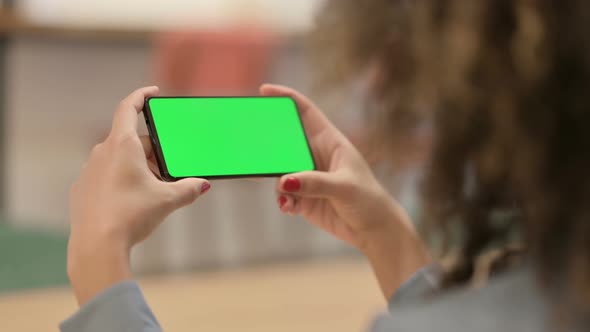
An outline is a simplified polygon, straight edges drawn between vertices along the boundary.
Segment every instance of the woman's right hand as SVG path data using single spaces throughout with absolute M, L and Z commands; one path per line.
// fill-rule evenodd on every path
M 277 182 L 278 202 L 283 213 L 301 215 L 309 221 L 346 242 L 362 250 L 372 233 L 379 232 L 392 223 L 408 223 L 408 218 L 405 212 L 390 196 L 378 182 L 369 166 L 360 153 L 353 145 L 327 118 L 309 99 L 293 89 L 276 85 L 263 85 L 260 92 L 264 96 L 287 96 L 295 99 L 316 163 L 316 171 L 303 172 L 284 176 Z
M 301 215 L 311 223 L 359 249 L 370 261 L 385 297 L 389 299 L 398 287 L 420 268 L 429 263 L 429 258 L 426 250 L 406 212 L 387 192 L 379 183 L 363 157 L 352 144 L 309 99 L 293 89 L 275 85 L 263 85 L 260 90 L 262 96 L 288 96 L 295 100 L 316 164 L 316 170 L 286 175 L 280 178 L 277 183 L 278 202 L 283 213 Z

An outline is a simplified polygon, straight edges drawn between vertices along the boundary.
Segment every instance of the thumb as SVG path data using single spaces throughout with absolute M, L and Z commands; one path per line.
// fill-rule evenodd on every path
M 196 178 L 188 178 L 173 182 L 163 184 L 167 187 L 169 194 L 169 202 L 172 208 L 177 209 L 191 204 L 201 195 L 207 192 L 211 186 L 208 180 Z
M 334 173 L 318 171 L 307 171 L 283 176 L 279 181 L 277 191 L 284 193 L 289 193 L 300 196 L 324 198 L 337 197 L 345 191 L 346 183 L 340 179 L 338 175 Z

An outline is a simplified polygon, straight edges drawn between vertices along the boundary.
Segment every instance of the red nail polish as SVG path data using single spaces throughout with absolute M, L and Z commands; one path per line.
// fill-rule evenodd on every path
M 200 193 L 201 195 L 206 193 L 211 187 L 211 185 L 207 182 L 205 183 L 203 183 L 201 187 L 201 191 Z
M 298 178 L 290 177 L 286 179 L 283 185 L 283 189 L 288 192 L 298 192 L 301 188 L 301 184 Z
M 287 203 L 287 197 L 283 196 L 280 196 L 279 199 L 279 205 L 282 210 L 283 206 Z

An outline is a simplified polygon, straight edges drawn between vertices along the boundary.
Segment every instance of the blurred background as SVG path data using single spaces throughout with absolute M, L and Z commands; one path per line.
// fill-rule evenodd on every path
M 288 85 L 313 96 L 313 70 L 306 61 L 305 38 L 321 0 L 280 1 L 276 0 L 126 0 L 79 1 L 69 0 L 0 0 L 0 331 L 56 330 L 58 323 L 77 308 L 67 286 L 65 259 L 68 227 L 68 190 L 93 146 L 106 137 L 115 105 L 136 87 L 157 84 L 167 95 L 253 95 L 263 81 Z M 239 328 L 243 331 L 323 331 L 327 330 L 360 331 L 373 314 L 385 307 L 368 266 L 348 247 L 306 224 L 301 218 L 282 216 L 277 209 L 273 179 L 214 181 L 212 191 L 193 206 L 177 212 L 152 237 L 133 252 L 134 267 L 158 316 L 169 331 L 229 331 Z M 347 92 L 317 99 L 332 120 L 347 133 L 356 133 L 362 125 L 360 111 L 362 91 L 352 82 Z M 387 184 L 408 208 L 413 209 L 412 174 Z

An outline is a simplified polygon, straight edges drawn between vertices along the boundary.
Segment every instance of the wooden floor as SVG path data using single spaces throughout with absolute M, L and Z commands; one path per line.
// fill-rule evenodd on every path
M 308 263 L 296 263 L 276 265 L 229 271 L 196 273 L 192 274 L 152 277 L 141 280 L 145 295 L 165 330 L 171 332 L 219 332 L 223 331 L 262 332 L 365 331 L 373 316 L 386 307 L 368 265 L 356 259 L 334 259 Z M 0 331 L 56 331 L 59 321 L 74 312 L 77 307 L 69 289 L 48 289 L 0 295 Z

